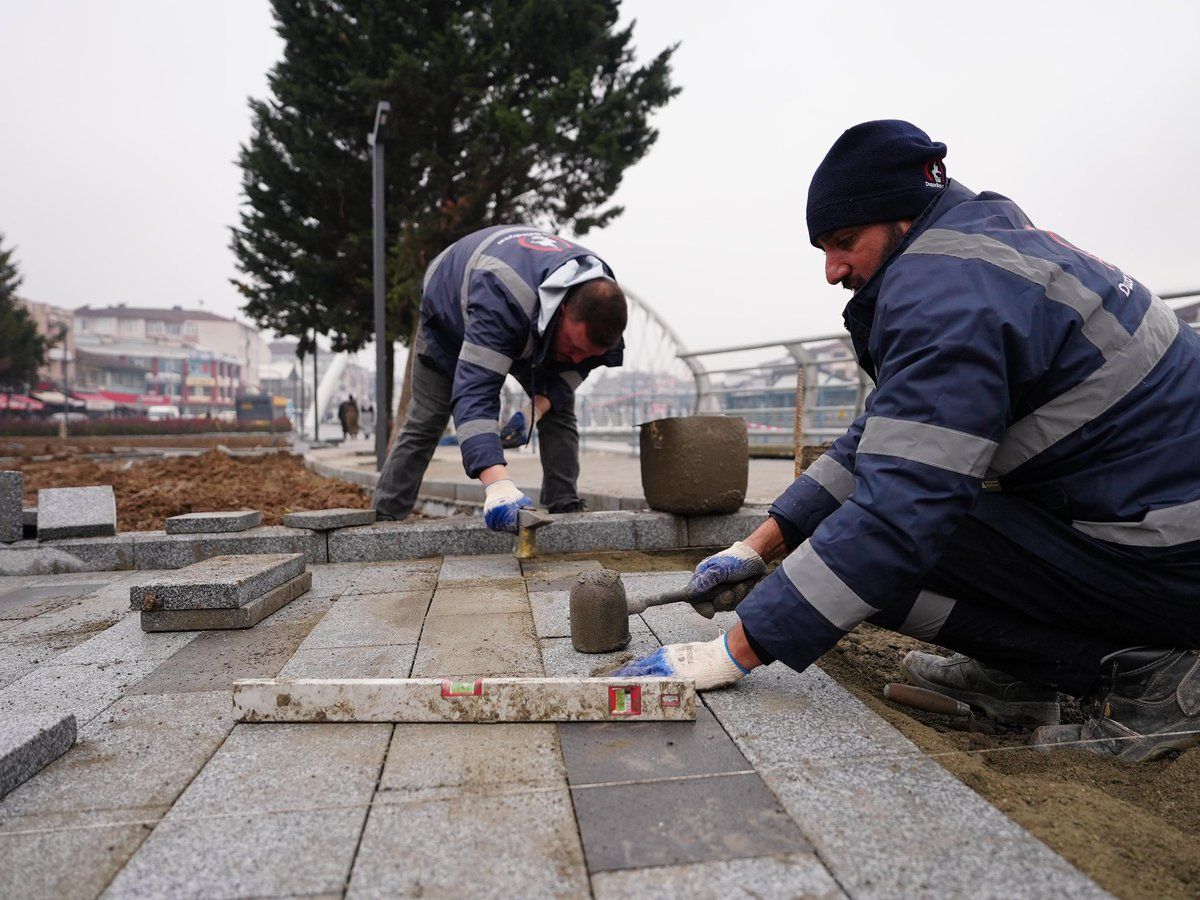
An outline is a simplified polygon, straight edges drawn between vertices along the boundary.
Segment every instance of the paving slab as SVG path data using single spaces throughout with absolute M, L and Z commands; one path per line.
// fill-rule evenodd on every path
M 304 528 L 316 531 L 327 531 L 335 529 L 373 524 L 376 520 L 376 511 L 372 509 L 339 508 L 320 510 L 289 512 L 283 516 L 283 525 L 294 528 Z
M 195 634 L 179 634 L 149 635 L 143 632 L 137 615 L 126 615 L 123 619 L 54 658 L 55 664 L 109 664 L 130 661 L 161 661 L 167 659 L 194 639 Z
M 114 880 L 105 897 L 268 897 L 341 892 L 346 882 L 392 729 L 386 725 L 238 725 Z
M 574 788 L 572 796 L 589 872 L 597 872 L 811 851 L 811 846 L 757 774 L 728 774 L 686 779 Z
M 662 644 L 679 643 L 711 640 L 732 629 L 739 621 L 735 612 L 717 613 L 713 619 L 707 619 L 697 613 L 689 603 L 676 603 L 646 609 L 641 616 Z
M 63 715 L 74 714 L 78 725 L 83 726 L 126 692 L 130 685 L 137 683 L 158 664 L 152 660 L 137 660 L 113 664 L 59 665 L 53 663 L 42 665 L 0 690 L 0 720 L 32 711 Z
M 615 664 L 650 654 L 660 647 L 659 641 L 643 627 L 643 632 L 631 632 L 631 641 L 622 650 L 599 654 L 585 654 L 575 650 L 569 638 L 544 638 L 539 640 L 546 675 L 558 677 L 605 677 L 613 668 Z
M 167 534 L 200 534 L 240 532 L 262 525 L 262 512 L 254 510 L 240 510 L 238 511 L 216 511 L 191 513 L 168 517 L 165 522 L 165 530 Z
M 473 615 L 429 616 L 426 620 L 413 670 L 415 677 L 436 677 L 531 676 L 543 674 L 542 664 L 530 612 Z
M 90 584 L 67 584 L 33 585 L 17 588 L 0 594 L 0 619 L 29 619 L 49 611 L 70 605 L 97 587 L 102 586 L 98 581 Z
M 29 645 L 21 644 L 1 644 L 0 649 L 0 688 L 5 687 L 34 670 L 39 665 L 53 660 L 60 655 L 62 651 L 38 644 Z M 4 634 L 0 632 L 0 638 Z
M 723 548 L 743 539 L 755 530 L 767 518 L 768 506 L 745 506 L 737 512 L 728 515 L 692 516 L 687 518 L 688 546 Z
M 42 541 L 65 538 L 79 538 L 115 535 L 117 518 L 115 495 L 111 485 L 84 487 L 52 488 L 38 490 L 37 506 L 39 513 L 38 539 Z
M 439 584 L 447 584 L 455 582 L 500 579 L 510 580 L 522 578 L 521 564 L 511 553 L 501 554 L 466 556 L 445 556 L 438 577 Z
M 305 571 L 306 563 L 303 553 L 256 555 L 220 556 L 192 564 L 181 569 L 139 579 L 130 589 L 130 608 L 136 610 L 170 610 L 235 609 L 298 577 Z
M 579 574 L 586 571 L 597 571 L 603 567 L 598 560 L 556 560 L 535 559 L 521 561 L 521 569 L 529 592 L 569 591 Z
M 354 567 L 359 573 L 350 587 L 344 591 L 344 595 L 354 595 L 378 593 L 391 593 L 424 590 L 432 591 L 437 582 L 440 561 L 430 560 L 421 560 L 409 562 L 385 563 L 366 566 L 359 565 Z
M 23 484 L 23 476 L 21 471 L 0 471 L 0 542 L 10 543 L 22 540 L 24 531 L 22 498 Z
M 305 529 L 288 528 L 281 526 L 262 526 L 237 533 L 224 535 L 169 535 L 162 531 L 136 532 L 132 536 L 134 566 L 138 569 L 175 569 L 216 556 L 229 555 L 303 553 L 310 564 L 323 564 L 328 562 L 326 535 Z
M 356 647 L 375 647 L 417 644 L 432 591 L 416 591 L 345 596 L 337 602 L 313 629 L 301 646 L 301 650 Z
M 472 516 L 453 516 L 445 519 L 397 522 L 378 522 L 374 525 L 340 529 L 328 533 L 328 561 L 334 563 L 365 562 L 428 558 L 447 554 L 486 554 L 511 553 L 514 540 L 513 536 L 489 531 L 480 518 Z
M 593 896 L 599 900 L 622 900 L 633 896 L 643 900 L 675 900 L 680 897 L 708 897 L 726 900 L 796 900 L 800 898 L 831 900 L 847 897 L 814 853 L 803 852 L 773 857 L 761 857 L 599 873 L 591 877 Z
M 140 613 L 140 627 L 143 632 L 171 632 L 251 628 L 308 591 L 312 581 L 311 573 L 306 572 L 288 581 L 244 605 L 230 609 L 171 609 L 149 610 Z
M 495 579 L 446 582 L 439 580 L 437 590 L 429 609 L 429 616 L 462 615 L 529 612 L 530 606 L 524 582 L 517 578 L 506 580 Z
M 301 646 L 279 673 L 279 678 L 403 678 L 409 675 L 416 652 L 416 644 L 406 645 L 339 647 L 307 649 Z
M 856 897 L 941 896 L 975 895 L 983 884 L 993 896 L 1105 896 L 1090 880 L 926 755 L 815 666 L 798 674 L 777 663 L 759 670 L 730 690 L 707 693 L 706 703 L 815 846 L 824 863 L 847 892 Z
M 0 799 L 67 751 L 75 743 L 77 727 L 74 715 L 31 714 L 6 717 L 0 723 Z
M 131 534 L 110 537 L 100 537 L 58 540 L 42 543 L 35 541 L 21 541 L 0 548 L 0 575 L 47 575 L 61 573 L 124 571 L 134 568 L 134 543 Z
M 339 597 L 351 587 L 356 578 L 362 576 L 362 567 L 358 565 L 323 565 L 310 568 L 313 579 L 310 594 L 317 596 Z

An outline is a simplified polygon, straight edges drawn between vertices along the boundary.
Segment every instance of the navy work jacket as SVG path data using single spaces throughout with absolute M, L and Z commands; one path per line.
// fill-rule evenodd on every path
M 1064 571 L 1082 571 L 1088 555 L 1062 548 L 1083 546 L 1152 571 L 1200 564 L 1200 336 L 1150 291 L 1120 269 L 1073 246 L 1052 232 L 1037 229 L 1013 202 L 993 192 L 977 194 L 953 181 L 920 217 L 882 268 L 852 298 L 844 314 L 860 364 L 876 383 L 863 415 L 774 504 L 771 511 L 793 552 L 737 608 L 745 629 L 765 650 L 795 669 L 802 670 L 869 615 L 912 602 L 959 522 L 971 509 L 985 484 L 1047 509 L 1072 541 L 1055 542 L 1005 522 L 987 523 Z
M 496 226 L 477 231 L 451 245 L 428 266 L 424 280 L 417 345 L 418 355 L 453 380 L 452 412 L 466 473 L 474 479 L 484 468 L 505 463 L 499 432 L 500 394 L 506 375 L 512 374 L 529 395 L 546 395 L 555 409 L 572 408 L 575 391 L 594 367 L 622 365 L 624 341 L 602 357 L 593 357 L 576 364 L 554 362 L 550 352 L 562 294 L 555 300 L 553 309 L 543 309 L 539 288 L 560 268 L 570 262 L 597 255 L 574 242 L 525 226 Z M 613 279 L 612 269 L 603 263 L 604 275 Z

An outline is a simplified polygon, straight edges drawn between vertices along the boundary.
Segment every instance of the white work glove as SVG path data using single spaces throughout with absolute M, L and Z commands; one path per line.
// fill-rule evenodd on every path
M 728 649 L 727 635 L 723 634 L 712 641 L 667 645 L 660 648 L 647 657 L 630 662 L 607 677 L 619 678 L 634 677 L 679 677 L 693 680 L 697 690 L 709 690 L 729 686 L 742 679 L 749 671 L 735 661 Z
M 685 589 L 697 611 L 708 619 L 717 611 L 731 611 L 745 597 L 766 572 L 766 566 L 760 555 L 745 543 L 738 541 L 725 550 L 704 559 L 698 564 Z
M 515 534 L 518 532 L 517 516 L 520 508 L 533 508 L 533 502 L 517 488 L 511 479 L 503 479 L 490 483 L 485 490 L 484 516 L 486 525 L 490 530 Z

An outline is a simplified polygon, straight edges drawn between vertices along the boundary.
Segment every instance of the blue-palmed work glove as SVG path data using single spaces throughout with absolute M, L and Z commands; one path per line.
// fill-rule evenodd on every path
M 515 534 L 518 532 L 518 511 L 523 508 L 533 508 L 533 502 L 517 488 L 511 479 L 504 479 L 492 483 L 485 488 L 484 516 L 486 525 L 490 530 Z
M 714 613 L 733 610 L 763 576 L 766 572 L 766 566 L 760 555 L 748 545 L 738 541 L 725 550 L 704 559 L 699 563 L 686 587 L 686 592 L 691 598 L 696 611 L 707 618 L 712 618 Z
M 647 656 L 629 663 L 608 676 L 615 678 L 646 677 L 679 677 L 693 680 L 697 690 L 710 690 L 731 685 L 742 679 L 748 672 L 729 653 L 727 635 L 723 635 L 711 641 L 666 645 Z
M 523 446 L 528 438 L 526 417 L 522 411 L 517 411 L 503 427 L 500 432 L 502 447 L 506 449 L 511 449 Z

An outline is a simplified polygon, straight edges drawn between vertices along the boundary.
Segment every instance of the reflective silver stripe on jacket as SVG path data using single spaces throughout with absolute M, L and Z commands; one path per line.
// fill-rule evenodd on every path
M 922 590 L 918 595 L 908 615 L 898 629 L 900 633 L 924 640 L 930 641 L 937 637 L 942 627 L 957 602 L 953 599 L 929 590 Z
M 1065 305 L 1079 314 L 1083 321 L 1081 329 L 1083 336 L 1099 350 L 1106 360 L 1118 353 L 1130 339 L 1130 333 L 1113 314 L 1104 308 L 1102 297 L 1056 263 L 1034 256 L 1023 254 L 1009 245 L 985 235 L 963 233 L 945 229 L 930 229 L 920 236 L 906 252 L 929 255 L 941 255 L 964 259 L 979 259 L 1039 285 L 1049 300 Z
M 430 281 L 445 257 L 453 245 L 453 244 L 442 250 L 429 265 L 426 270 L 423 280 L 422 293 L 426 291 Z
M 811 542 L 806 540 L 800 547 L 786 558 L 782 566 L 784 573 L 792 584 L 817 611 L 836 627 L 848 632 L 878 610 L 865 602 L 834 573 L 811 547 Z
M 1141 323 L 1125 347 L 1081 382 L 1051 400 L 1008 428 L 992 461 L 992 469 L 1001 475 L 1006 474 L 1101 415 L 1131 392 L 1159 362 L 1178 334 L 1179 320 L 1175 313 L 1156 297 L 1152 298 Z
M 537 294 L 529 285 L 525 283 L 513 268 L 498 258 L 490 255 L 483 255 L 478 260 L 474 268 L 474 272 L 480 272 L 485 271 L 494 273 L 517 301 L 527 318 L 532 318 L 537 301 Z
M 460 444 L 476 436 L 487 434 L 499 434 L 499 425 L 496 420 L 486 419 L 476 419 L 461 424 L 456 423 L 456 433 Z
M 802 475 L 811 478 L 835 498 L 838 504 L 842 504 L 855 491 L 855 482 L 853 474 L 826 452 L 803 471 Z
M 579 372 L 572 370 L 560 372 L 560 377 L 565 381 L 572 391 L 577 390 L 582 383 L 583 377 Z
M 463 340 L 459 355 L 459 359 L 475 364 L 503 376 L 507 374 L 512 366 L 513 360 L 503 354 L 485 347 Z
M 993 441 L 960 431 L 936 425 L 876 416 L 872 416 L 866 421 L 857 451 L 859 455 L 872 454 L 896 457 L 975 477 L 982 477 L 998 445 Z
M 1200 499 L 1178 505 L 1151 510 L 1140 521 L 1126 522 L 1107 522 L 1073 521 L 1072 527 L 1092 537 L 1109 542 L 1130 546 L 1155 547 L 1169 547 L 1200 540 Z
M 529 230 L 527 226 L 510 226 L 498 230 L 484 240 L 474 249 L 465 266 L 460 292 L 460 303 L 465 327 L 469 321 L 468 308 L 470 280 L 479 259 L 483 254 L 485 250 L 503 236 L 517 232 Z

